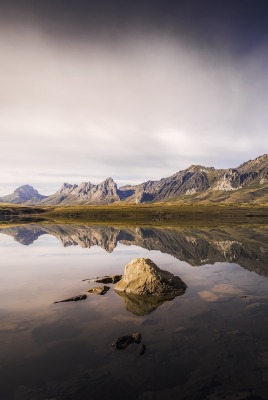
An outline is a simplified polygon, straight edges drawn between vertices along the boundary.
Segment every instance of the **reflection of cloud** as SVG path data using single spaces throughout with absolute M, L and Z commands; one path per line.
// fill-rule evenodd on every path
M 240 295 L 244 292 L 242 290 L 230 284 L 216 284 L 211 290 L 211 291 L 222 294 L 236 295 Z
M 228 301 L 231 297 L 240 295 L 244 292 L 242 290 L 230 284 L 222 283 L 223 284 L 218 284 L 212 287 L 209 291 L 207 290 L 198 292 L 199 295 L 202 300 L 209 302 L 217 302 Z
M 199 295 L 202 300 L 204 300 L 208 302 L 214 302 L 219 300 L 219 296 L 218 296 L 214 293 L 210 291 L 202 291 L 198 292 Z
M 31 322 L 23 321 L 15 321 L 11 320 L 13 321 L 7 321 L 1 324 L 1 326 L 0 330 L 2 333 L 5 332 L 14 333 L 26 331 L 30 329 L 32 324 Z

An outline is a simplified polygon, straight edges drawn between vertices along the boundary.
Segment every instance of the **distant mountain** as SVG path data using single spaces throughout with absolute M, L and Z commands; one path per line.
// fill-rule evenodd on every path
M 4 196 L 0 198 L 0 202 L 18 204 L 35 204 L 39 203 L 47 197 L 42 195 L 40 193 L 31 186 L 29 185 L 23 185 L 15 190 L 12 194 Z
M 139 185 L 122 187 L 120 190 L 127 190 L 133 194 L 129 196 L 127 201 L 139 203 L 150 201 L 158 202 L 165 201 L 176 201 L 181 200 L 185 202 L 208 202 L 223 202 L 227 201 L 232 202 L 247 202 L 251 201 L 268 202 L 268 153 L 253 160 L 247 162 L 234 169 L 216 169 L 212 167 L 206 167 L 198 165 L 193 165 L 185 170 L 179 172 L 170 177 L 161 179 L 160 181 L 149 181 Z
M 62 204 L 60 205 L 83 204 L 104 204 L 111 203 L 122 200 L 127 196 L 127 191 L 122 191 L 118 189 L 116 184 L 111 177 L 97 185 L 95 185 L 89 182 L 84 182 L 79 185 L 73 185 L 66 183 L 53 195 L 49 196 L 41 202 L 46 205 L 55 205 Z
M 236 168 L 224 169 L 218 169 L 197 165 L 193 165 L 186 169 L 178 172 L 171 176 L 157 181 L 149 181 L 136 185 L 129 185 L 119 188 L 117 186 L 113 179 L 109 178 L 99 184 L 95 185 L 89 182 L 84 182 L 79 185 L 66 183 L 54 194 L 49 196 L 43 196 L 30 186 L 26 185 L 16 189 L 14 193 L 0 198 L 0 202 L 37 205 L 63 205 L 106 204 L 124 201 L 130 203 L 163 202 L 204 203 L 268 203 L 268 153 L 253 160 L 249 160 Z

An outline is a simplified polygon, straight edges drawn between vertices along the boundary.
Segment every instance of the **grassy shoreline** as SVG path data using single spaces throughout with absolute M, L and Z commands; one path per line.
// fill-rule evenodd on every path
M 0 222 L 7 223 L 12 220 L 18 220 L 28 222 L 33 221 L 37 222 L 70 223 L 84 222 L 85 223 L 120 223 L 128 224 L 171 225 L 175 224 L 184 225 L 208 225 L 221 223 L 236 224 L 268 223 L 268 205 L 214 205 L 185 205 L 156 203 L 156 204 L 123 204 L 77 206 L 24 206 L 9 204 L 0 204 Z

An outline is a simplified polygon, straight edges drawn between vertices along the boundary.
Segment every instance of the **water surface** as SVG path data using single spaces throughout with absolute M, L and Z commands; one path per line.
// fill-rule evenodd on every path
M 0 398 L 4 400 L 101 399 L 137 399 L 141 400 L 175 398 L 182 399 L 268 399 L 268 228 L 264 226 L 192 228 L 126 228 L 98 226 L 30 224 L 0 229 L 0 264 L 1 268 L 0 315 Z M 170 301 L 151 306 L 135 299 L 125 299 L 114 292 L 113 287 L 103 296 L 88 295 L 85 301 L 53 304 L 56 301 L 84 293 L 96 284 L 82 280 L 104 275 L 122 274 L 126 263 L 137 257 L 149 257 L 161 268 L 181 277 L 188 286 L 185 294 Z M 147 352 L 140 356 L 138 346 L 134 344 L 123 351 L 115 351 L 111 344 L 115 338 L 140 331 Z

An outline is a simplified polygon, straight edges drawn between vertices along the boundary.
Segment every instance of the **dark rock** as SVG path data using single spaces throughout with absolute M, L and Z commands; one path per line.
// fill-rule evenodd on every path
M 144 354 L 146 350 L 146 346 L 143 344 L 142 343 L 139 347 L 140 356 L 141 355 L 143 355 Z
M 78 301 L 87 299 L 87 295 L 85 294 L 81 295 L 80 295 L 68 298 L 68 299 L 63 300 L 54 302 L 54 304 L 58 303 L 63 302 Z
M 135 341 L 135 342 L 139 344 L 141 341 L 141 333 L 135 332 L 137 333 L 134 333 L 131 335 Z
M 100 286 L 89 289 L 88 292 L 92 294 L 100 295 L 104 295 L 110 288 L 111 287 L 107 286 L 103 285 L 105 286 Z
M 125 350 L 130 344 L 137 343 L 135 344 L 140 344 L 141 340 L 141 334 L 137 332 L 130 335 L 124 336 L 123 336 L 113 341 L 112 345 L 116 350 Z
M 101 277 L 96 279 L 95 282 L 102 283 L 106 283 L 104 284 L 110 283 L 114 284 L 118 282 L 122 279 L 122 275 L 115 275 L 113 276 L 107 276 Z

